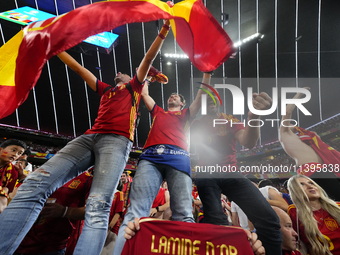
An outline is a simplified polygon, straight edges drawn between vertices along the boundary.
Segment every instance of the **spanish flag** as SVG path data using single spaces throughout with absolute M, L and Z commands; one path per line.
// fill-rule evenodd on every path
M 55 55 L 76 45 L 88 37 L 102 32 L 111 30 L 126 23 L 143 22 L 148 22 L 161 19 L 171 19 L 172 30 L 179 46 L 187 54 L 194 65 L 202 72 L 207 72 L 217 69 L 232 53 L 232 42 L 224 30 L 203 4 L 201 0 L 186 0 L 178 3 L 171 7 L 166 3 L 158 0 L 111 0 L 103 2 L 99 2 L 81 7 L 61 16 L 33 23 L 26 27 L 0 48 L 0 119 L 9 115 L 26 100 L 29 92 L 35 85 L 46 61 Z

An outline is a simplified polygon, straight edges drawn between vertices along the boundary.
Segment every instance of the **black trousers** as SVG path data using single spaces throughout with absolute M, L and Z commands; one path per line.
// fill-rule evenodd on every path
M 200 198 L 203 204 L 205 222 L 217 225 L 228 225 L 228 220 L 222 209 L 221 202 L 221 193 L 225 194 L 230 201 L 234 201 L 244 212 L 255 227 L 258 238 L 262 243 L 265 248 L 267 255 L 278 255 L 282 253 L 281 246 L 282 242 L 280 228 L 279 218 L 258 189 L 247 179 L 240 173 L 225 173 L 225 178 L 196 178 L 195 180 Z

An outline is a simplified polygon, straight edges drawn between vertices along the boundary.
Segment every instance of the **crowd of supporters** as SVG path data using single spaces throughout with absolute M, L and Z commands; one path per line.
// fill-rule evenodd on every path
M 293 161 L 283 150 L 280 142 L 277 141 L 272 143 L 255 147 L 255 148 L 248 150 L 241 150 L 237 152 L 238 164 L 239 168 L 241 166 L 260 165 L 262 163 L 274 166 L 278 166 L 283 164 L 290 165 L 294 163 Z M 340 117 L 338 115 L 324 122 L 321 122 L 311 128 L 310 130 L 322 135 L 331 130 L 336 131 L 335 128 L 340 127 Z M 34 152 L 50 154 L 55 154 L 63 147 L 59 146 L 49 146 L 28 142 L 27 144 L 31 151 Z M 340 151 L 340 139 L 336 136 L 328 141 L 328 144 L 335 149 Z M 133 158 L 129 157 L 127 164 L 137 167 L 138 158 Z M 4 142 L 5 140 L 1 138 L 0 143 Z M 196 155 L 192 155 L 193 159 Z M 250 159 L 249 156 L 253 156 Z M 266 155 L 270 154 L 270 156 Z
M 58 204 L 46 204 L 42 212 L 40 217 L 25 238 L 15 254 L 35 254 L 37 250 L 44 251 L 48 251 L 47 245 L 56 249 L 61 247 L 65 254 L 72 254 L 76 242 L 83 225 L 84 208 L 84 203 L 79 202 L 75 203 L 66 199 L 60 199 L 64 196 L 76 196 L 69 187 L 79 182 L 83 183 L 85 200 L 91 185 L 92 179 L 92 170 L 90 169 L 84 174 L 67 183 L 54 194 L 49 197 Z M 292 183 L 298 179 L 294 177 L 290 180 L 287 189 L 287 183 L 277 182 L 275 184 L 270 181 L 263 180 L 258 183 L 259 180 L 251 178 L 253 182 L 260 190 L 279 217 L 281 226 L 281 230 L 283 237 L 283 248 L 291 252 L 286 254 L 299 254 L 299 249 L 304 252 L 309 244 L 317 251 L 322 251 L 326 249 L 322 246 L 315 244 L 317 239 L 323 237 L 318 234 L 314 238 L 310 235 L 306 233 L 304 228 L 300 229 L 300 236 L 293 228 L 296 224 L 297 219 L 306 224 L 310 224 L 300 218 L 301 216 L 296 210 L 297 205 L 292 204 L 302 195 L 295 194 L 297 187 Z M 102 254 L 111 254 L 120 225 L 129 205 L 129 198 L 130 186 L 133 181 L 133 177 L 128 172 L 124 172 L 119 182 L 118 189 L 115 194 L 110 214 L 107 239 Z M 244 229 L 252 231 L 256 231 L 254 225 L 247 218 L 247 216 L 235 202 L 228 200 L 227 195 L 221 194 L 221 203 L 223 211 L 229 220 L 229 224 L 239 226 Z M 170 196 L 167 190 L 166 179 L 162 185 L 151 209 L 149 217 L 161 219 L 171 220 L 170 200 Z M 325 196 L 321 187 L 307 177 L 304 177 L 307 187 L 304 191 L 310 200 L 317 198 L 331 205 L 328 206 L 337 213 L 337 209 L 333 209 L 335 206 L 331 199 Z M 196 223 L 204 223 L 204 208 L 196 187 L 193 183 L 192 194 L 192 203 L 193 213 Z M 273 164 L 288 164 L 292 162 L 287 155 L 277 156 L 269 160 Z M 337 255 L 339 243 L 331 242 L 330 237 L 337 241 L 340 236 L 329 235 L 327 236 L 323 233 L 331 251 L 336 250 Z M 9 202 L 14 197 L 17 190 L 21 183 L 19 182 L 10 190 L 4 188 L 8 193 Z M 332 223 L 336 225 L 337 216 L 333 217 L 331 213 L 327 212 L 327 217 L 336 219 Z M 252 161 L 252 164 L 259 164 L 264 162 L 262 158 Z M 129 159 L 128 164 L 136 164 L 137 159 Z M 72 227 L 65 233 L 64 229 L 69 227 L 72 221 Z M 29 148 L 42 148 L 42 146 L 30 146 Z M 339 144 L 339 139 L 332 141 Z M 44 245 L 37 240 L 45 241 Z M 54 235 L 62 235 L 59 239 Z M 54 232 L 49 231 L 53 226 Z M 286 227 L 290 231 L 284 231 Z M 80 201 L 83 198 L 76 198 Z
M 305 176 L 295 175 L 289 179 L 275 180 L 261 180 L 253 175 L 247 176 L 259 190 L 266 200 L 272 207 L 279 218 L 281 229 L 283 254 L 306 254 L 311 251 L 315 254 L 340 254 L 340 237 L 339 228 L 340 210 L 338 206 L 316 182 Z M 72 254 L 84 223 L 85 203 L 91 186 L 93 167 L 67 183 L 50 196 L 39 217 L 14 254 L 20 255 L 25 254 L 46 254 L 53 250 L 61 251 L 61 254 Z M 11 144 L 11 138 L 1 141 L 2 154 L 0 158 L 2 171 L 8 171 L 9 166 L 13 167 L 7 180 L 3 178 L 2 182 L 0 199 L 0 214 L 15 195 L 22 182 L 22 177 L 31 173 L 22 171 L 27 165 L 27 156 L 20 160 L 24 150 L 28 150 L 39 153 L 54 154 L 58 152 L 60 148 L 29 143 L 27 145 L 22 142 Z M 130 203 L 130 194 L 135 172 L 125 171 L 121 177 L 112 204 L 107 229 L 108 231 L 102 254 L 112 254 L 118 232 Z M 239 154 L 238 166 L 269 164 L 274 166 L 287 165 L 294 165 L 294 160 L 281 150 L 277 150 L 270 154 L 265 153 L 281 146 L 280 142 L 256 148 Z M 247 215 L 238 204 L 228 198 L 226 194 L 221 193 L 221 208 L 227 219 L 229 225 L 237 226 L 256 233 L 256 226 L 249 219 Z M 169 193 L 166 180 L 164 180 L 150 210 L 149 217 L 167 220 L 172 220 L 172 212 L 170 208 L 171 197 Z M 204 208 L 195 184 L 192 185 L 192 212 L 196 223 L 206 223 Z M 7 159 L 5 151 L 8 146 L 17 146 L 21 150 L 16 158 Z M 340 150 L 340 139 L 336 136 L 329 140 L 328 144 L 336 149 Z M 129 158 L 126 164 L 137 168 L 138 158 Z M 327 132 L 331 126 L 327 123 L 320 128 L 314 129 L 322 132 Z M 330 120 L 332 125 L 340 119 L 337 117 Z M 262 153 L 255 157 L 248 157 L 254 153 Z M 16 169 L 19 174 L 14 174 Z

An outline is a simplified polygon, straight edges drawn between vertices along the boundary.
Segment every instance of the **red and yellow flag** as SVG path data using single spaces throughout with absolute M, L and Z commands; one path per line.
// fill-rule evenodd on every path
M 192 62 L 200 71 L 205 72 L 214 70 L 222 64 L 232 53 L 232 42 L 227 34 L 203 4 L 201 0 L 185 0 L 170 7 L 164 2 L 157 0 L 110 0 L 80 7 L 64 15 L 33 23 L 26 27 L 0 48 L 0 119 L 10 114 L 26 100 L 29 92 L 35 85 L 45 63 L 51 57 L 76 45 L 88 37 L 102 32 L 111 30 L 126 23 L 147 22 L 162 19 L 171 19 L 172 30 L 179 45 L 188 56 Z

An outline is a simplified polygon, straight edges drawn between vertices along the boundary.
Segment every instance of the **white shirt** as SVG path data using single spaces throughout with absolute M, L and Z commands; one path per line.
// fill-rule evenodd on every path
M 232 201 L 231 204 L 231 211 L 233 212 L 237 212 L 238 214 L 240 225 L 243 229 L 249 230 L 248 221 L 248 219 L 246 215 L 243 211 L 236 203 Z
M 273 189 L 280 195 L 282 194 L 275 188 L 271 186 L 266 186 L 264 187 L 263 187 L 259 189 L 262 194 L 266 199 L 270 199 L 269 196 L 269 188 Z

